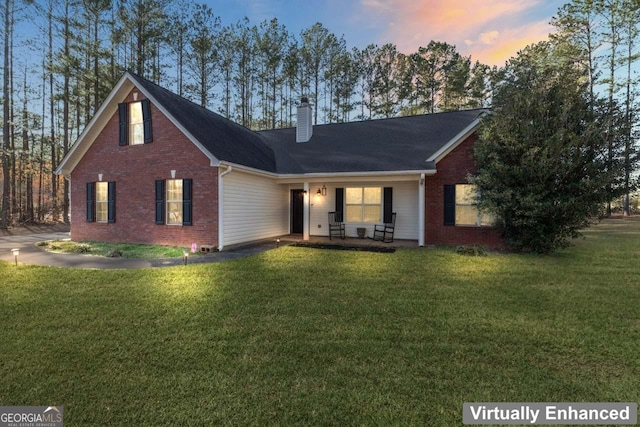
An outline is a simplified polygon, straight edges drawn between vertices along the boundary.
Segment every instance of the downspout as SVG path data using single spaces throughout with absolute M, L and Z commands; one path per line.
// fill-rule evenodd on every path
M 72 193 L 70 189 L 68 197 L 69 207 L 69 217 L 65 219 L 65 224 L 67 220 L 71 225 L 72 209 L 72 200 L 71 202 Z M 68 188 L 71 189 L 71 176 L 69 175 L 64 177 L 69 183 Z
M 423 247 L 425 243 L 425 213 L 426 208 L 425 203 L 425 175 L 423 172 L 420 176 L 419 185 L 419 220 L 419 224 L 418 231 L 419 229 L 418 242 L 419 247 Z
M 227 169 L 221 173 L 219 171 L 218 184 L 218 235 L 218 250 L 222 252 L 224 245 L 224 188 L 223 177 L 228 174 L 233 170 L 232 166 L 227 166 Z

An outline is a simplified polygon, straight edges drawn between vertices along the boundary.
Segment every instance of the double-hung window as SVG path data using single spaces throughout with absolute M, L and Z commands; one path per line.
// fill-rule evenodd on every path
M 193 179 L 168 179 L 166 180 L 158 180 L 155 182 L 156 206 L 155 223 L 160 225 L 164 224 L 169 225 L 192 225 L 192 197 Z
M 479 199 L 479 195 L 476 186 L 471 184 L 458 184 L 454 185 L 445 185 L 445 192 L 444 196 L 445 200 L 445 225 L 468 226 L 492 226 L 495 221 L 494 216 L 480 211 L 478 207 Z
M 115 182 L 88 182 L 86 185 L 86 216 L 87 222 L 108 223 L 115 223 L 116 213 L 116 189 Z
M 183 181 L 180 179 L 172 179 L 166 181 L 166 224 L 173 225 L 182 225 L 183 221 Z
M 142 102 L 134 102 L 129 104 L 129 121 L 128 125 L 129 137 L 129 145 L 136 145 L 144 143 L 144 127 L 142 111 Z
M 95 189 L 96 199 L 95 203 L 96 207 L 96 222 L 101 223 L 108 223 L 108 182 L 96 182 L 96 191 Z
M 147 98 L 142 100 L 128 103 L 122 103 L 118 105 L 119 115 L 119 146 L 146 144 L 152 142 L 152 132 L 150 102 Z
M 346 188 L 345 196 L 346 218 L 346 222 L 361 223 L 377 223 L 381 222 L 382 206 L 382 189 L 379 187 L 357 187 L 355 188 Z

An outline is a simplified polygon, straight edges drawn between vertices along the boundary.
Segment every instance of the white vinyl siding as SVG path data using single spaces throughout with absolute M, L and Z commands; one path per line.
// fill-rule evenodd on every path
M 393 187 L 393 212 L 397 213 L 394 239 L 418 240 L 419 229 L 418 194 L 418 185 L 417 181 L 389 182 L 358 182 L 328 183 L 322 182 L 310 184 L 310 235 L 315 236 L 328 236 L 328 212 L 335 210 L 335 189 L 361 187 L 375 187 L 380 188 Z M 356 228 L 363 227 L 367 229 L 367 236 L 372 237 L 375 223 L 355 222 L 346 222 L 346 235 L 350 237 L 357 237 Z M 317 191 L 324 184 L 327 189 L 327 196 L 318 196 Z
M 223 198 L 224 246 L 242 243 L 289 234 L 289 187 L 285 185 L 278 185 L 272 179 L 234 170 L 222 178 L 224 191 Z

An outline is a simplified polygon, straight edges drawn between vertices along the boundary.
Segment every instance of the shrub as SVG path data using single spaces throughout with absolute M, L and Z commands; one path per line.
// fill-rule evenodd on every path
M 461 245 L 456 248 L 456 253 L 461 255 L 476 256 L 484 256 L 487 252 L 485 247 L 477 245 Z
M 123 256 L 123 252 L 117 249 L 114 249 L 109 251 L 106 254 L 107 257 L 116 258 L 124 257 Z

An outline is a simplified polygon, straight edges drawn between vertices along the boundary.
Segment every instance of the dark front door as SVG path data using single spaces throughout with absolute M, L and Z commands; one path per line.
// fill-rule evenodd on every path
M 291 234 L 303 234 L 303 216 L 304 194 L 303 190 L 291 190 Z

